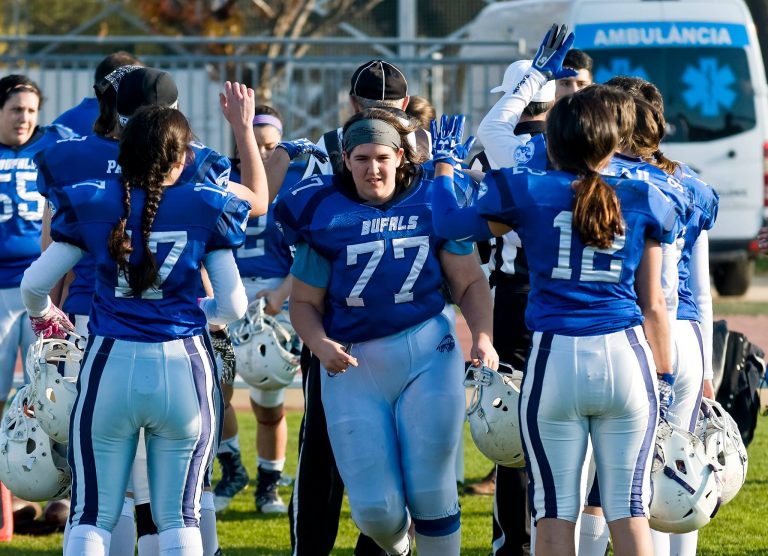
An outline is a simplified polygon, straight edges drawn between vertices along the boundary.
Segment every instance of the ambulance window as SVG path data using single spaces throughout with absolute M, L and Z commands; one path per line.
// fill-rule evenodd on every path
M 756 125 L 755 102 L 746 54 L 741 48 L 697 48 L 664 47 L 660 48 L 616 49 L 596 49 L 589 52 L 594 61 L 594 79 L 601 84 L 616 75 L 633 75 L 647 79 L 657 85 L 663 94 L 665 105 L 665 114 L 668 124 L 668 134 L 664 141 L 673 142 L 698 142 L 724 138 L 752 129 Z

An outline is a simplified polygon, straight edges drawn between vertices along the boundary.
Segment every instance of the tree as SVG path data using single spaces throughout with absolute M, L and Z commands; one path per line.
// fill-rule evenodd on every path
M 245 1 L 229 0 L 186 2 L 179 0 L 141 0 L 138 4 L 139 15 L 159 34 L 177 34 L 187 36 L 232 37 L 261 35 L 269 37 L 292 39 L 323 36 L 337 32 L 341 24 L 349 25 L 366 17 L 382 0 L 269 0 L 251 0 Z M 260 102 L 268 103 L 271 99 L 271 90 L 276 80 L 283 78 L 287 67 L 286 60 L 304 57 L 313 46 L 305 44 L 299 46 L 290 43 L 266 42 L 251 46 L 238 46 L 231 44 L 209 45 L 205 47 L 212 54 L 254 55 L 258 62 L 253 65 L 249 75 L 244 75 L 242 80 L 253 86 Z M 228 71 L 234 71 L 234 64 L 229 64 Z

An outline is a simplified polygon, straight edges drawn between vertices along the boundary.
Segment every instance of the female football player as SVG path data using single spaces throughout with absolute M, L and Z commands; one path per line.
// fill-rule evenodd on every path
M 35 339 L 27 320 L 19 290 L 22 274 L 40 254 L 41 231 L 44 200 L 36 189 L 37 167 L 33 159 L 35 154 L 49 147 L 58 140 L 72 136 L 71 131 L 60 126 L 41 127 L 37 125 L 39 109 L 44 97 L 38 86 L 26 76 L 13 74 L 0 78 L 0 411 L 4 405 L 11 388 L 19 347 L 25 357 L 29 346 Z
M 178 92 L 169 74 L 156 69 L 137 66 L 124 66 L 112 72 L 97 84 L 96 89 L 99 105 L 99 116 L 94 125 L 94 134 L 76 140 L 56 143 L 37 160 L 41 170 L 38 185 L 40 192 L 55 203 L 58 197 L 49 194 L 49 190 L 91 180 L 100 181 L 119 176 L 118 143 L 122 130 L 116 110 L 118 87 L 122 85 L 123 110 L 127 106 L 138 107 L 155 104 L 168 106 L 178 101 Z M 151 546 L 157 545 L 157 531 L 151 514 L 146 473 L 146 457 L 144 442 L 140 439 L 136 462 L 119 522 L 112 534 L 111 555 L 133 554 L 138 533 L 139 554 L 153 553 Z M 185 165 L 181 179 L 225 186 L 247 200 L 255 198 L 253 192 L 236 181 L 227 181 L 230 171 L 229 159 L 194 140 L 190 145 L 190 158 Z M 253 103 L 243 85 L 226 82 L 222 96 L 222 111 L 232 127 L 239 147 L 247 160 L 246 165 L 253 167 L 252 159 L 258 162 L 257 145 L 250 135 Z M 62 307 L 75 326 L 77 334 L 87 339 L 87 323 L 95 289 L 94 260 L 87 252 L 74 268 L 74 278 L 69 285 Z M 202 500 L 201 530 L 207 552 L 212 553 L 218 548 L 213 495 L 207 487 Z M 164 83 L 165 94 L 161 96 L 142 86 L 144 82 Z M 66 369 L 68 376 L 76 376 L 80 364 L 73 364 Z M 71 160 L 89 160 L 89 164 L 72 165 Z M 266 191 L 266 184 L 256 181 L 257 186 Z M 135 505 L 136 528 L 133 523 Z
M 57 208 L 50 228 L 54 242 L 25 274 L 21 289 L 35 332 L 46 335 L 71 326 L 46 295 L 51 286 L 80 259 L 84 251 L 94 256 L 96 267 L 96 284 L 89 324 L 90 335 L 78 381 L 78 396 L 72 416 L 68 458 L 73 472 L 71 527 L 65 551 L 66 555 L 108 554 L 112 528 L 118 519 L 141 427 L 146 437 L 152 516 L 158 527 L 161 553 L 202 555 L 202 543 L 198 526 L 203 476 L 210 459 L 215 431 L 214 412 L 216 379 L 205 332 L 206 323 L 225 324 L 243 316 L 247 302 L 231 250 L 244 242 L 244 226 L 250 207 L 221 188 L 180 180 L 192 134 L 185 116 L 173 108 L 148 107 L 135 114 L 123 129 L 118 160 L 122 172 L 120 180 L 86 181 L 49 191 Z M 198 299 L 199 272 L 204 262 L 216 297 Z
M 702 396 L 714 399 L 712 360 L 712 303 L 709 272 L 708 230 L 714 225 L 717 214 L 719 198 L 714 189 L 699 179 L 697 175 L 684 164 L 668 160 L 659 149 L 667 125 L 663 115 L 663 99 L 657 87 L 648 81 L 633 77 L 620 77 L 610 80 L 609 84 L 620 87 L 634 96 L 638 112 L 637 124 L 633 136 L 632 152 L 643 161 L 658 167 L 668 176 L 668 180 L 678 180 L 692 201 L 690 213 L 686 221 L 677 271 L 679 280 L 677 309 L 673 337 L 676 351 L 673 390 L 674 395 L 667 416 L 669 421 L 692 432 L 695 428 Z M 669 534 L 653 531 L 655 555 L 663 556 L 671 553 L 680 556 L 693 556 L 696 552 L 698 531 L 681 534 Z
M 368 109 L 353 116 L 343 127 L 343 171 L 333 176 L 318 176 L 302 181 L 279 197 L 274 213 L 288 240 L 296 245 L 290 312 L 296 330 L 321 363 L 322 399 L 334 455 L 349 497 L 352 516 L 358 527 L 391 555 L 410 554 L 408 531 L 412 519 L 419 553 L 428 556 L 460 554 L 460 514 L 455 477 L 454 460 L 464 417 L 463 358 L 456 340 L 453 310 L 446 302 L 443 283 L 467 320 L 473 337 L 472 358 L 494 368 L 499 364 L 491 339 L 491 299 L 488 285 L 470 245 L 438 239 L 433 233 L 428 196 L 433 182 L 423 177 L 418 163 L 422 161 L 405 137 L 414 130 L 385 109 Z
M 281 377 L 274 377 L 284 369 L 284 358 L 274 353 L 260 354 L 254 344 L 245 344 L 237 350 L 239 372 L 250 385 L 250 402 L 257 422 L 256 439 L 258 466 L 255 499 L 256 511 L 263 513 L 287 513 L 287 507 L 277 492 L 285 461 L 287 441 L 287 425 L 284 408 L 285 386 L 279 387 L 278 382 L 285 384 Z M 284 238 L 275 225 L 273 214 L 273 204 L 266 214 L 249 220 L 246 243 L 234 253 L 250 304 L 263 297 L 265 301 L 264 312 L 281 320 L 289 326 L 286 301 L 290 292 L 292 280 L 290 274 L 292 255 Z M 225 410 L 223 432 L 217 455 L 222 471 L 222 477 L 214 489 L 216 510 L 220 511 L 226 508 L 234 495 L 248 484 L 248 474 L 241 460 L 236 415 L 230 403 L 233 393 L 232 385 L 224 385 Z M 253 119 L 253 130 L 262 160 L 268 161 L 282 142 L 283 126 L 279 112 L 270 106 L 261 105 L 256 107 Z M 250 326 L 246 320 L 232 326 L 233 331 L 240 330 L 248 334 L 254 331 L 241 328 Z M 233 176 L 237 179 L 239 169 L 233 166 Z
M 558 171 L 543 171 L 522 167 L 490 171 L 483 183 L 475 206 L 458 210 L 451 184 L 454 150 L 438 157 L 440 178 L 436 181 L 432 213 L 437 233 L 448 238 L 484 239 L 516 229 L 528 251 L 532 286 L 525 320 L 535 335 L 521 392 L 520 413 L 533 514 L 537 525 L 536 554 L 575 554 L 574 527 L 584 499 L 580 484 L 588 437 L 593 444 L 604 509 L 618 554 L 650 554 L 652 550 L 647 515 L 650 493 L 650 468 L 658 410 L 656 378 L 652 373 L 671 373 L 670 340 L 661 281 L 661 242 L 670 242 L 680 227 L 674 206 L 657 189 L 644 182 L 599 176 L 618 146 L 616 122 L 606 107 L 595 96 L 578 93 L 558 100 L 547 120 L 547 153 Z

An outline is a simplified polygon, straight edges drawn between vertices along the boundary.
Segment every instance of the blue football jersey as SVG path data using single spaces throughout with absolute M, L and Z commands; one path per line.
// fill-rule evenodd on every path
M 38 177 L 38 188 L 44 196 L 49 197 L 48 190 L 53 187 L 61 187 L 89 180 L 106 180 L 120 175 L 121 171 L 118 162 L 119 144 L 117 140 L 96 135 L 90 135 L 59 142 L 46 152 L 36 157 L 42 171 Z M 191 142 L 190 147 L 191 155 L 187 159 L 185 169 L 180 178 L 179 182 L 190 181 L 199 182 L 212 181 L 225 188 L 228 182 L 230 169 L 229 160 L 211 149 L 197 142 Z M 89 313 L 95 286 L 94 259 L 87 253 L 73 269 L 75 278 L 68 288 L 68 295 L 62 308 L 68 313 L 81 314 Z M 87 160 L 89 164 L 72 164 L 72 160 Z
M 196 141 L 194 141 L 189 144 L 191 153 L 186 162 L 186 166 L 179 180 L 181 182 L 189 181 L 201 183 L 207 181 L 215 183 L 221 187 L 226 188 L 230 178 L 231 166 L 230 160 L 216 151 Z
M 603 174 L 645 181 L 658 187 L 670 200 L 676 208 L 684 224 L 693 215 L 693 204 L 689 194 L 677 178 L 668 174 L 656 166 L 645 161 L 638 157 L 632 157 L 621 154 L 616 154 L 612 158 L 608 167 Z
M 43 214 L 45 201 L 37 189 L 37 167 L 34 158 L 37 153 L 48 148 L 58 140 L 72 135 L 71 130 L 58 126 L 47 126 L 36 129 L 30 140 L 22 146 L 16 147 L 0 146 L 0 288 L 9 288 L 16 287 L 20 284 L 23 273 L 30 264 L 39 257 Z
M 78 105 L 62 113 L 53 123 L 67 127 L 77 134 L 81 136 L 93 134 L 93 125 L 99 114 L 99 107 L 98 100 L 94 97 L 85 97 Z
M 122 183 L 118 180 L 111 179 L 102 181 L 92 180 L 52 189 L 49 193 L 57 209 L 52 219 L 51 234 L 55 241 L 73 244 L 91 254 L 95 261 L 96 275 L 95 292 L 89 318 L 89 332 L 96 335 L 140 342 L 161 342 L 200 334 L 205 330 L 206 319 L 197 302 L 201 263 L 208 252 L 218 249 L 234 249 L 243 244 L 249 205 L 214 184 L 181 182 L 166 188 L 153 223 L 149 243 L 159 266 L 158 287 L 136 293 L 132 292 L 128 281 L 109 254 L 107 246 L 108 238 L 115 224 L 124 215 Z M 141 215 L 145 196 L 143 190 L 132 190 L 131 211 L 128 226 L 134 251 L 130 261 L 135 264 L 143 252 L 141 237 Z
M 57 208 L 54 203 L 58 198 L 48 193 L 53 189 L 91 180 L 102 181 L 120 176 L 120 168 L 117 162 L 119 151 L 119 144 L 118 140 L 93 134 L 59 141 L 48 149 L 38 154 L 36 160 L 39 169 L 37 182 L 38 190 L 42 195 L 52 201 L 53 211 Z M 68 292 L 62 308 L 67 313 L 81 315 L 89 315 L 95 286 L 95 270 L 93 257 L 87 252 L 73 269 L 75 277 L 68 287 Z M 73 164 L 72 161 L 88 161 L 85 163 Z
M 614 188 L 619 199 L 625 226 L 625 235 L 616 237 L 611 247 L 604 249 L 584 245 L 572 225 L 574 195 L 572 174 L 558 171 L 546 172 L 526 167 L 515 167 L 491 171 L 484 178 L 477 203 L 478 213 L 488 220 L 504 223 L 517 231 L 527 252 L 536 254 L 528 258 L 531 287 L 526 314 L 526 324 L 530 330 L 577 336 L 604 334 L 622 330 L 643 322 L 634 289 L 634 277 L 644 249 L 646 238 L 652 238 L 662 242 L 670 242 L 679 231 L 681 224 L 674 206 L 658 189 L 642 181 L 606 177 L 606 182 Z
M 246 239 L 244 244 L 235 251 L 236 262 L 241 276 L 265 278 L 285 277 L 289 274 L 292 262 L 292 253 L 284 235 L 279 231 L 274 220 L 274 201 L 268 208 L 267 214 L 254 218 L 249 218 L 246 230 Z M 306 167 L 306 163 L 291 163 L 289 167 L 281 189 L 290 187 L 301 180 Z M 231 178 L 234 182 L 239 182 L 240 176 L 237 170 L 233 168 Z
M 697 174 L 682 163 L 675 174 L 687 191 L 692 200 L 693 210 L 692 216 L 687 221 L 683 235 L 684 242 L 678 266 L 679 283 L 678 294 L 678 309 L 677 318 L 682 320 L 700 321 L 701 316 L 690 287 L 690 262 L 694 244 L 703 230 L 709 230 L 714 226 L 718 212 L 719 196 L 713 188 L 698 178 Z
M 305 242 L 331 263 L 332 270 L 326 293 L 323 321 L 327 335 L 340 342 L 358 342 L 386 336 L 402 331 L 436 315 L 443 309 L 446 301 L 441 291 L 442 273 L 438 255 L 445 242 L 433 233 L 429 192 L 432 180 L 418 178 L 409 189 L 387 204 L 376 206 L 362 204 L 355 194 L 348 191 L 335 175 L 317 175 L 302 181 L 279 196 L 275 208 L 275 217 L 290 244 Z
M 532 136 L 530 140 L 522 147 L 518 147 L 520 154 L 516 151 L 515 158 L 519 160 L 518 165 L 542 170 L 551 168 L 547 154 L 546 136 L 543 132 Z

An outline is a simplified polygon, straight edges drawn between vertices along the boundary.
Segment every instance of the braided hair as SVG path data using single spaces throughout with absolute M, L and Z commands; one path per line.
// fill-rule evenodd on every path
M 159 269 L 156 259 L 149 246 L 152 226 L 165 190 L 165 182 L 174 165 L 182 161 L 193 136 L 187 120 L 183 114 L 175 109 L 157 106 L 141 108 L 130 120 L 122 132 L 118 162 L 122 171 L 124 215 L 115 225 L 109 237 L 108 246 L 110 256 L 118 263 L 118 269 L 127 279 L 133 296 L 156 285 Z M 132 263 L 129 259 L 134 250 L 127 229 L 127 223 L 131 213 L 131 194 L 134 189 L 144 190 L 145 194 L 141 217 L 141 236 L 142 254 Z

